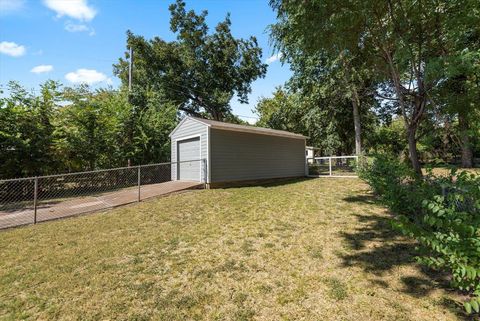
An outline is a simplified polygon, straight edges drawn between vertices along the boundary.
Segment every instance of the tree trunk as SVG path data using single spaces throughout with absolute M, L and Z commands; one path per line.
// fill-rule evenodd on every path
M 346 73 L 344 73 L 344 80 L 348 87 L 351 87 L 351 98 L 353 110 L 354 127 L 355 133 L 355 155 L 360 156 L 362 151 L 361 140 L 361 126 L 359 109 L 360 105 L 360 101 L 356 87 L 353 81 L 349 81 Z M 344 62 L 344 67 L 347 73 L 351 72 L 348 64 Z
M 389 64 L 391 75 L 395 88 L 397 98 L 404 119 L 408 142 L 409 156 L 412 166 L 415 172 L 419 177 L 423 176 L 418 156 L 418 152 L 416 146 L 416 131 L 423 115 L 426 102 L 425 99 L 423 79 L 419 77 L 419 73 L 417 73 L 417 79 L 418 93 L 415 103 L 415 107 L 410 117 L 406 106 L 407 102 L 404 95 L 405 87 L 404 89 L 401 83 L 400 74 L 396 68 L 389 50 L 383 49 L 387 63 Z
M 353 109 L 354 126 L 355 130 L 355 153 L 357 156 L 361 155 L 362 150 L 361 143 L 361 126 L 359 108 L 359 104 L 358 95 L 355 89 L 353 91 L 352 103 Z
M 418 155 L 418 153 L 416 145 L 416 132 L 417 128 L 416 124 L 412 124 L 408 126 L 407 131 L 408 146 L 409 152 L 409 156 L 411 163 L 412 166 L 416 174 L 421 177 L 422 173 Z
M 459 113 L 458 117 L 459 121 L 460 132 L 461 148 L 461 166 L 464 168 L 473 168 L 473 153 L 469 135 L 469 124 L 467 119 L 463 113 Z
M 390 53 L 388 50 L 384 49 L 385 57 L 389 65 L 392 79 L 394 84 L 396 94 L 401 111 L 404 119 L 406 132 L 407 136 L 409 155 L 410 161 L 415 173 L 421 177 L 422 175 L 421 169 L 418 157 L 418 154 L 416 146 L 416 134 L 417 124 L 415 120 L 415 112 L 411 120 L 408 115 L 406 109 L 406 103 L 400 79 L 400 75 L 396 68 Z
M 210 113 L 213 118 L 213 120 L 219 121 L 223 121 L 223 118 L 221 114 L 213 107 L 211 108 L 210 109 Z

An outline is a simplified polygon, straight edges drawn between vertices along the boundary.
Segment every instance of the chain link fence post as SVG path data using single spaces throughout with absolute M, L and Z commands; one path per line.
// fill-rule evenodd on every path
M 203 177 L 204 189 L 206 189 L 207 185 L 207 174 L 208 176 L 207 168 L 207 164 L 206 159 L 202 159 L 202 163 Z
M 35 177 L 34 180 L 34 224 L 38 223 L 37 222 L 37 209 L 38 191 L 38 177 Z
M 14 179 L 0 180 L 0 229 L 29 224 L 35 224 L 46 221 L 104 209 L 130 203 L 138 202 L 151 197 L 165 195 L 179 190 L 203 186 L 207 189 L 209 183 L 207 166 L 208 159 L 197 159 L 185 162 L 186 164 L 195 163 L 195 167 L 187 168 L 192 175 L 192 169 L 204 176 L 200 179 L 195 175 L 195 182 L 171 182 L 179 179 L 177 171 L 182 162 L 173 162 L 107 169 L 81 172 L 29 177 Z
M 140 202 L 141 198 L 141 167 L 139 164 L 138 169 L 138 174 L 137 172 L 138 178 L 138 202 Z
M 329 157 L 329 176 L 332 176 L 332 157 Z

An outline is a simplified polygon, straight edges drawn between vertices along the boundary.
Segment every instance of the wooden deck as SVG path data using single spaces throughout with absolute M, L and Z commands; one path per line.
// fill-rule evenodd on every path
M 37 222 L 47 221 L 106 209 L 139 201 L 138 200 L 138 187 L 131 187 L 110 192 L 107 192 L 89 196 L 84 196 L 58 200 L 48 200 L 40 202 L 37 207 Z M 141 186 L 140 195 L 140 199 L 144 200 L 151 197 L 160 196 L 188 189 L 200 188 L 204 185 L 196 181 L 170 181 L 168 182 Z M 34 214 L 33 203 L 22 208 L 10 211 L 0 211 L 0 229 L 29 224 L 34 223 Z

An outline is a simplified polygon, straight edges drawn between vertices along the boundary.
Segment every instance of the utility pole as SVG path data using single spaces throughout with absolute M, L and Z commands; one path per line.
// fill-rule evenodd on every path
M 129 66 L 128 83 L 128 88 L 129 92 L 131 92 L 132 82 L 132 78 L 133 60 L 133 49 L 131 46 L 129 49 L 130 58 L 129 61 Z
M 131 93 L 132 83 L 132 78 L 133 60 L 133 49 L 130 45 L 129 52 L 130 57 L 129 61 L 128 78 L 128 92 Z M 127 160 L 127 166 L 130 167 L 131 165 L 131 161 L 130 156 Z M 129 140 L 132 135 L 130 129 Z M 129 100 L 130 103 L 130 94 L 128 98 Z

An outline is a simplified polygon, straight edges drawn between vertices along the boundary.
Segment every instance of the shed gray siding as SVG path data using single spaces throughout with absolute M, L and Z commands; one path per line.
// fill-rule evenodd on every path
M 212 183 L 221 182 L 262 179 L 305 176 L 305 140 L 301 139 L 237 132 L 210 128 L 210 174 Z
M 200 159 L 208 159 L 208 127 L 207 125 L 191 119 L 187 117 L 183 122 L 171 136 L 171 161 L 174 162 L 178 161 L 177 156 L 177 151 L 178 141 L 189 139 L 195 137 L 200 137 Z M 177 165 L 172 164 L 172 169 L 171 173 L 172 177 L 172 180 L 177 180 Z M 201 170 L 202 176 L 202 181 L 205 179 L 203 170 Z M 202 166 L 199 166 L 200 170 Z

